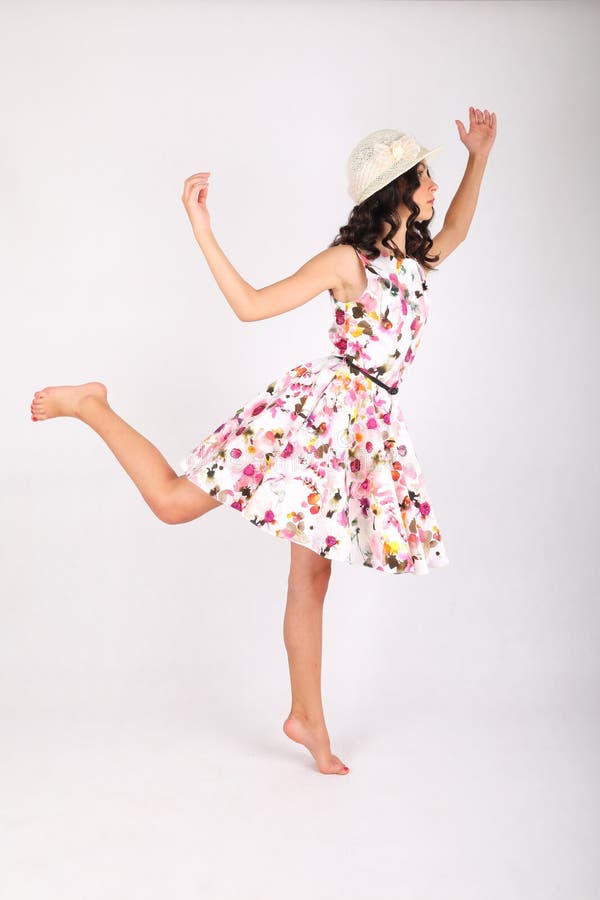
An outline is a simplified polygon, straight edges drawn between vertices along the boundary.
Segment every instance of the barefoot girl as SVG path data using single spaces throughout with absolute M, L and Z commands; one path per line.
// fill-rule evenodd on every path
M 347 167 L 349 193 L 355 206 L 333 242 L 291 276 L 259 290 L 247 283 L 224 255 L 211 230 L 207 204 L 209 172 L 198 173 L 185 180 L 182 199 L 196 239 L 225 298 L 241 321 L 253 321 L 283 314 L 328 290 L 332 314 L 328 331 L 333 350 L 328 356 L 302 362 L 285 372 L 240 407 L 182 459 L 178 474 L 153 444 L 120 417 L 109 404 L 104 383 L 46 387 L 35 393 L 31 406 L 33 422 L 69 415 L 89 425 L 106 443 L 156 516 L 168 525 L 190 522 L 222 504 L 238 512 L 263 532 L 289 541 L 291 556 L 284 630 L 291 682 L 291 710 L 282 728 L 287 736 L 309 749 L 321 773 L 345 774 L 350 770 L 331 750 L 321 699 L 322 612 L 333 560 L 367 567 L 385 574 L 423 574 L 449 563 L 441 532 L 402 412 L 400 385 L 416 354 L 429 313 L 426 272 L 446 258 L 466 237 L 476 205 L 481 180 L 496 133 L 496 115 L 470 107 L 468 133 L 457 119 L 459 135 L 469 154 L 465 174 L 434 240 L 429 234 L 437 188 L 426 160 L 442 148 L 427 149 L 408 134 L 386 129 L 371 133 L 352 150 Z

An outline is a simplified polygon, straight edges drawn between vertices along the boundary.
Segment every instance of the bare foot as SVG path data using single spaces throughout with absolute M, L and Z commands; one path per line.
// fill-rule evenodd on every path
M 283 731 L 291 739 L 305 746 L 313 756 L 321 773 L 328 774 L 338 774 L 343 775 L 348 774 L 349 770 L 338 757 L 331 753 L 329 739 L 326 729 L 314 727 L 294 716 L 288 716 L 283 725 Z
M 80 418 L 80 408 L 83 400 L 89 396 L 95 396 L 106 401 L 107 395 L 107 389 L 105 385 L 99 382 L 90 382 L 73 386 L 50 386 L 36 392 L 31 404 L 31 413 L 33 421 L 62 416 L 70 416 Z

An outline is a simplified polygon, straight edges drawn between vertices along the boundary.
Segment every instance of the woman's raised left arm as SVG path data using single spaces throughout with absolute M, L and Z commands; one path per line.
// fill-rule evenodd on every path
M 466 131 L 461 120 L 455 120 L 459 131 L 460 140 L 467 147 L 469 154 L 464 176 L 444 218 L 444 228 L 451 229 L 463 241 L 468 233 L 477 202 L 481 183 L 486 166 L 488 157 L 496 137 L 496 114 L 470 107 L 469 112 L 470 131 Z

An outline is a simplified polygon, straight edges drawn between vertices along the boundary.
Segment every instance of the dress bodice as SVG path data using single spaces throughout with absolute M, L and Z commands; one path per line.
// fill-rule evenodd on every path
M 350 356 L 357 366 L 380 378 L 392 387 L 402 381 L 406 369 L 412 363 L 421 339 L 422 329 L 427 320 L 429 306 L 426 298 L 427 284 L 417 259 L 407 258 L 401 261 L 395 257 L 381 254 L 372 261 L 355 249 L 365 268 L 367 283 L 363 294 L 354 302 L 341 302 L 329 291 L 333 307 L 333 322 L 327 333 L 338 354 Z

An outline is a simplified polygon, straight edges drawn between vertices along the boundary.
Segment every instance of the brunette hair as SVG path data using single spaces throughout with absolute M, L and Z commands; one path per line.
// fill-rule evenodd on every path
M 429 221 L 416 221 L 420 209 L 412 198 L 420 183 L 417 173 L 417 164 L 366 199 L 353 207 L 346 225 L 340 227 L 338 234 L 328 246 L 336 246 L 342 244 L 350 244 L 360 250 L 371 260 L 380 253 L 376 244 L 382 232 L 384 223 L 391 227 L 380 243 L 401 261 L 404 257 L 392 238 L 399 229 L 402 220 L 396 211 L 402 202 L 410 211 L 406 224 L 406 257 L 417 259 L 426 270 L 435 270 L 433 263 L 439 260 L 439 254 L 430 258 L 426 255 L 433 244 L 429 229 Z

